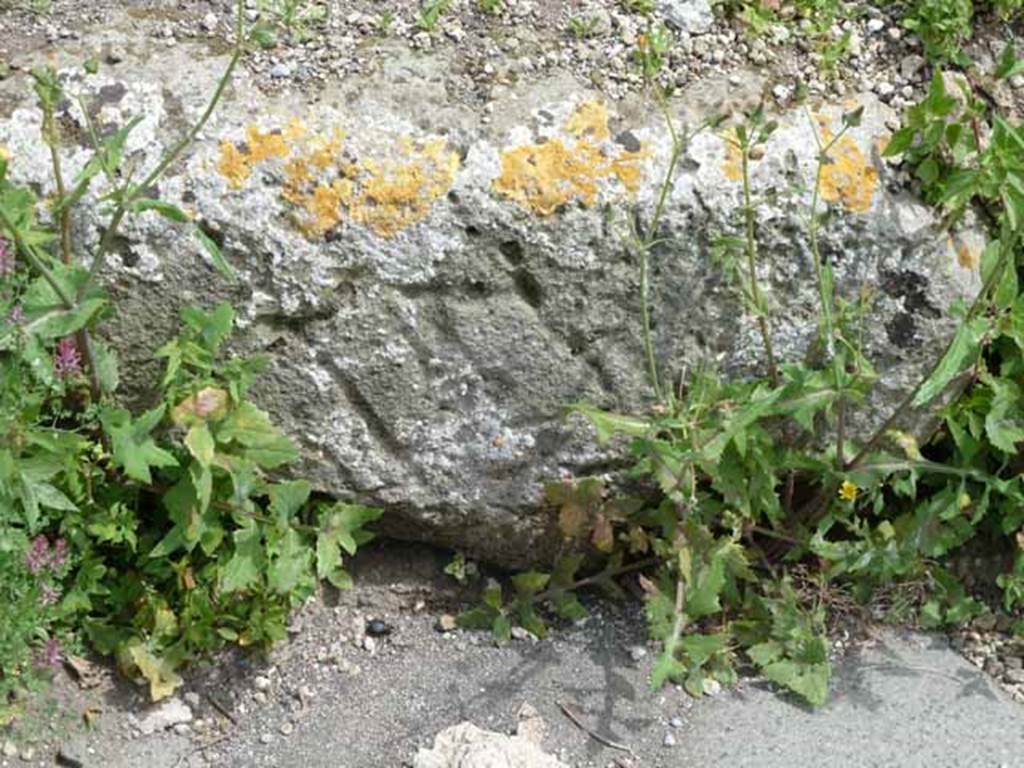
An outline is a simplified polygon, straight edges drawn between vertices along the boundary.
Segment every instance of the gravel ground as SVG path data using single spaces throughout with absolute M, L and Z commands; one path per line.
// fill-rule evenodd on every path
M 398 39 L 420 50 L 449 46 L 459 52 L 443 96 L 487 104 L 494 85 L 570 71 L 613 99 L 644 86 L 632 58 L 638 36 L 646 30 L 648 19 L 618 0 L 504 0 L 504 11 L 495 15 L 483 11 L 478 0 L 455 0 L 431 32 L 418 26 L 419 0 L 321 0 L 303 4 L 306 9 L 270 50 L 255 52 L 247 61 L 265 89 L 315 89 L 330 80 L 377 67 L 388 54 L 388 44 Z M 738 78 L 751 68 L 770 73 L 766 95 L 783 105 L 802 95 L 836 97 L 870 90 L 897 109 L 913 101 L 931 75 L 918 40 L 902 28 L 892 10 L 865 3 L 852 3 L 853 15 L 816 38 L 795 25 L 777 25 L 754 37 L 735 20 L 708 17 L 708 23 L 668 25 L 673 38 L 662 79 L 666 85 L 687 86 L 709 74 L 732 73 Z M 140 36 L 150 37 L 155 45 L 173 45 L 180 40 L 199 38 L 224 39 L 233 26 L 231 0 L 99 0 L 86 4 L 65 0 L 54 0 L 46 15 L 19 10 L 0 11 L 0 60 L 28 47 L 77 38 L 87 26 L 102 25 L 113 11 L 127 8 L 137 23 Z M 965 50 L 984 69 L 988 70 L 1007 42 L 1020 39 L 1021 30 L 992 19 L 979 19 L 974 40 Z M 1017 76 L 1010 85 L 991 86 L 992 94 L 1005 108 L 1017 112 L 1024 97 L 1024 76 Z M 849 54 L 828 72 L 823 48 L 849 32 Z M 248 19 L 261 19 L 256 0 L 246 0 Z M 662 8 L 689 4 L 683 0 L 663 0 Z M 672 12 L 655 13 L 655 18 L 673 19 Z
M 817 765 L 826 756 L 836 768 L 874 766 L 974 766 L 1016 768 L 1024 751 L 1024 711 L 950 648 L 947 638 L 869 627 L 838 641 L 830 703 L 817 714 L 759 679 L 746 677 L 736 689 L 697 701 L 674 685 L 653 693 L 646 682 L 656 649 L 648 647 L 638 604 L 593 604 L 590 619 L 539 642 L 524 635 L 499 648 L 485 632 L 441 631 L 440 619 L 463 605 L 469 594 L 442 572 L 448 555 L 425 547 L 384 543 L 363 552 L 355 561 L 356 590 L 315 601 L 294 616 L 290 639 L 265 659 L 234 653 L 188 675 L 186 686 L 170 703 L 149 708 L 142 692 L 101 665 L 95 669 L 98 687 L 83 690 L 63 674 L 47 697 L 60 705 L 40 708 L 32 724 L 12 735 L 8 759 L 0 749 L 0 767 L 62 765 L 92 768 L 200 768 L 223 766 L 294 768 L 401 768 L 442 729 L 466 720 L 491 731 L 510 732 L 524 704 L 537 708 L 547 726 L 544 748 L 574 768 L 655 768 L 696 764 L 786 768 Z M 579 729 L 561 711 L 565 703 L 602 742 Z M 97 726 L 88 732 L 74 721 L 87 711 Z M 1011 646 L 1004 658 L 1020 660 L 1021 646 Z M 631 748 L 632 756 L 606 742 Z

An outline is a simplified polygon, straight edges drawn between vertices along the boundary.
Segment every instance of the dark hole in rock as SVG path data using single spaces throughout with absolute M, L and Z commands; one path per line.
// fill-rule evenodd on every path
M 912 348 L 916 346 L 916 341 L 917 325 L 913 315 L 907 312 L 900 312 L 893 317 L 886 325 L 887 336 L 892 343 L 898 347 L 904 349 Z
M 223 250 L 225 242 L 223 233 L 220 231 L 212 228 L 205 222 L 199 221 L 196 225 L 199 230 L 211 240 L 212 240 L 219 249 Z
M 508 261 L 514 265 L 522 263 L 524 256 L 523 246 L 518 241 L 506 241 L 500 244 L 499 249 L 501 253 Z
M 537 279 L 529 272 L 525 270 L 518 270 L 514 276 L 516 287 L 519 294 L 527 304 L 537 309 L 543 302 L 543 288 Z
M 465 233 L 470 237 L 477 237 L 481 235 L 480 229 L 472 225 L 470 225 L 465 228 Z

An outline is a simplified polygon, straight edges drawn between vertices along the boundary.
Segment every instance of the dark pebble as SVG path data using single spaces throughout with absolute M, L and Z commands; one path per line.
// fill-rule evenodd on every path
M 391 634 L 394 628 L 381 619 L 372 619 L 367 622 L 366 631 L 368 635 L 377 637 L 384 636 Z

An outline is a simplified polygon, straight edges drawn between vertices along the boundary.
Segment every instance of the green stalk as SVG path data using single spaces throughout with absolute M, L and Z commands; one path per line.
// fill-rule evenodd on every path
M 826 146 L 822 146 L 818 133 L 811 117 L 811 127 L 818 149 L 818 159 L 808 227 L 808 234 L 818 287 L 822 326 L 822 335 L 833 370 L 834 384 L 839 393 L 837 401 L 836 454 L 836 467 L 842 469 L 845 465 L 845 434 L 846 400 L 843 394 L 843 383 L 844 378 L 841 363 L 836 352 L 836 339 L 833 315 L 833 298 L 834 286 L 827 286 L 818 236 L 819 223 L 817 213 L 821 190 L 824 169 L 830 151 L 847 130 L 846 125 Z
M 756 271 L 757 257 L 757 243 L 755 233 L 755 224 L 749 168 L 749 159 L 750 149 L 749 142 L 744 142 L 741 146 L 744 206 L 747 267 L 751 296 L 758 318 L 759 327 L 765 351 L 769 377 L 773 388 L 779 386 L 779 376 L 775 359 L 766 307 L 763 305 Z
M 680 133 L 675 124 L 665 97 L 660 90 L 655 90 L 655 99 L 662 114 L 671 139 L 672 147 L 668 166 L 659 189 L 659 193 L 652 218 L 643 236 L 634 231 L 634 246 L 638 253 L 640 273 L 640 295 L 643 341 L 649 379 L 657 401 L 662 404 L 665 400 L 665 394 L 661 387 L 654 347 L 650 315 L 649 296 L 649 271 L 648 256 L 655 242 L 660 221 L 663 216 L 676 171 L 691 137 L 689 133 Z M 706 120 L 697 127 L 695 134 L 700 132 L 712 124 L 712 120 Z
M 105 255 L 110 252 L 121 224 L 131 205 L 145 194 L 147 190 L 155 184 L 186 148 L 192 144 L 203 129 L 219 104 L 236 67 L 244 52 L 244 0 L 238 0 L 236 7 L 236 42 L 232 56 L 214 91 L 201 117 L 183 137 L 165 153 L 153 170 L 138 184 L 127 186 L 120 190 L 119 202 L 102 236 L 89 271 L 89 279 L 79 291 L 79 299 L 83 296 L 88 282 L 93 280 L 98 274 L 103 264 Z

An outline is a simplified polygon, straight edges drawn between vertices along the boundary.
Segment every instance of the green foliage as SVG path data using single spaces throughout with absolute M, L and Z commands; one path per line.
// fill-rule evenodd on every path
M 573 37 L 578 40 L 583 40 L 590 39 L 597 36 L 599 25 L 599 19 L 594 16 L 578 15 L 570 18 L 569 23 L 569 30 Z
M 499 15 L 505 10 L 504 0 L 479 0 L 479 7 L 486 13 L 493 15 Z
M 188 215 L 175 206 L 147 195 L 200 130 L 217 104 L 244 49 L 255 36 L 241 38 L 203 118 L 137 183 L 121 168 L 126 139 L 141 117 L 95 142 L 93 156 L 70 184 L 63 179 L 57 111 L 64 98 L 57 72 L 43 68 L 32 73 L 42 118 L 42 141 L 50 146 L 58 195 L 45 201 L 8 177 L 6 161 L 0 160 L 0 594 L 6 610 L 0 631 L 0 710 L 13 692 L 37 678 L 38 661 L 60 663 L 58 640 L 86 640 L 101 653 L 114 654 L 125 674 L 147 683 L 154 700 L 169 695 L 181 682 L 178 671 L 186 663 L 230 643 L 261 647 L 283 638 L 289 611 L 312 593 L 320 579 L 344 589 L 352 583 L 343 562 L 371 537 L 364 527 L 379 516 L 377 509 L 313 500 L 308 481 L 280 479 L 299 456 L 295 446 L 247 394 L 266 360 L 224 354 L 235 320 L 231 306 L 182 309 L 180 333 L 154 353 L 165 364 L 156 404 L 139 414 L 120 406 L 114 398 L 119 379 L 116 353 L 92 335 L 115 308 L 96 280 L 121 223 L 130 216 L 159 215 L 178 225 L 195 226 Z M 94 186 L 106 184 L 99 194 L 111 216 L 86 270 L 69 225 L 70 212 Z M 231 271 L 216 246 L 200 239 L 221 272 Z
M 955 579 L 948 564 L 967 542 L 1014 551 L 1016 561 L 998 578 L 1006 611 L 1024 608 L 1024 475 L 1020 473 L 1024 428 L 1024 300 L 1019 289 L 1024 211 L 1024 131 L 977 99 L 965 79 L 953 95 L 938 72 L 924 101 L 908 110 L 885 153 L 906 160 L 928 200 L 941 208 L 953 228 L 967 210 L 980 211 L 988 223 L 988 245 L 976 258 L 982 285 L 972 305 L 950 308 L 960 325 L 945 349 L 936 349 L 933 366 L 872 434 L 852 439 L 846 426 L 867 406 L 876 375 L 861 343 L 872 310 L 869 286 L 843 296 L 836 288 L 831 259 L 820 246 L 820 232 L 827 224 L 821 179 L 838 142 L 861 122 L 861 109 L 844 115 L 841 129 L 825 140 L 816 133 L 818 169 L 805 222 L 806 247 L 814 258 L 820 332 L 804 360 L 773 364 L 769 327 L 770 306 L 757 275 L 757 204 L 749 185 L 750 167 L 764 156 L 774 125 L 761 109 L 740 117 L 725 133 L 741 157 L 743 185 L 741 233 L 717 239 L 714 261 L 734 285 L 746 313 L 762 323 L 765 375 L 732 382 L 701 367 L 665 390 L 652 347 L 647 298 L 647 258 L 662 209 L 658 203 L 643 232 L 635 224 L 626 239 L 638 263 L 645 355 L 656 403 L 644 414 L 618 414 L 580 403 L 571 410 L 592 422 L 598 441 L 626 444 L 632 467 L 614 486 L 605 478 L 575 478 L 548 485 L 545 496 L 564 543 L 550 572 L 524 574 L 508 598 L 492 583 L 485 607 L 470 612 L 465 625 L 487 627 L 505 639 L 515 621 L 542 635 L 544 616 L 582 616 L 579 590 L 596 585 L 615 595 L 624 576 L 637 571 L 651 636 L 662 646 L 650 676 L 654 687 L 675 680 L 696 696 L 735 679 L 735 659 L 743 654 L 765 677 L 817 707 L 826 701 L 830 676 L 826 599 L 834 584 L 866 603 L 878 589 L 906 593 L 898 612 L 928 628 L 963 623 L 987 609 Z M 939 426 L 920 440 L 899 428 L 913 412 Z M 1000 77 L 1024 70 L 1010 49 L 999 60 Z M 678 153 L 691 135 L 678 130 L 665 112 Z M 676 167 L 672 160 L 662 189 L 670 188 Z M 972 254 L 965 250 L 960 263 L 970 269 Z M 798 583 L 788 574 L 798 565 L 802 575 Z
M 961 61 L 960 45 L 971 36 L 974 7 L 972 0 L 913 0 L 903 18 L 903 26 L 917 34 L 924 44 L 928 57 L 937 60 Z
M 416 21 L 417 26 L 424 31 L 428 32 L 432 32 L 436 30 L 443 15 L 449 12 L 451 5 L 451 0 L 424 0 L 419 10 Z

